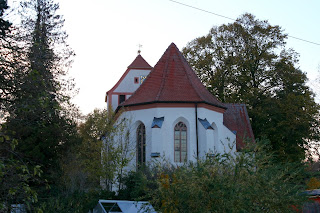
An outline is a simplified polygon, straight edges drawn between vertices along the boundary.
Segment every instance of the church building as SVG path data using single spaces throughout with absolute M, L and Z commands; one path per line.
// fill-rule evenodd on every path
M 135 146 L 135 156 L 131 163 L 134 166 L 144 164 L 154 158 L 164 158 L 173 164 L 177 164 L 218 153 L 239 151 L 244 145 L 244 141 L 248 139 L 253 141 L 254 137 L 245 104 L 222 103 L 207 90 L 185 59 L 174 43 L 172 43 L 154 67 L 150 66 L 139 53 L 113 88 L 106 93 L 106 101 L 109 108 L 120 114 L 118 119 L 127 119 L 130 123 L 130 138 Z

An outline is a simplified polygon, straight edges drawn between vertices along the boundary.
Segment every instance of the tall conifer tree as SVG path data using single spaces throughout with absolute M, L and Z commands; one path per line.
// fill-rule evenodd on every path
M 25 35 L 23 41 L 27 47 L 26 52 L 27 70 L 24 75 L 19 91 L 15 96 L 13 104 L 8 109 L 10 116 L 7 123 L 8 129 L 14 132 L 14 136 L 20 141 L 18 149 L 28 158 L 41 165 L 45 174 L 49 175 L 59 170 L 58 164 L 60 155 L 68 148 L 76 131 L 74 121 L 70 115 L 70 97 L 67 89 L 73 86 L 70 82 L 63 80 L 66 73 L 65 70 L 70 64 L 70 58 L 74 53 L 70 49 L 66 43 L 67 34 L 62 30 L 64 20 L 56 12 L 60 7 L 51 0 L 33 0 L 21 3 L 25 15 L 22 23 L 25 28 Z
M 4 17 L 5 10 L 9 8 L 7 4 L 7 0 L 0 0 L 0 36 L 3 37 L 4 37 L 6 33 L 11 25 L 12 24 L 8 21 L 3 19 L 3 15 Z

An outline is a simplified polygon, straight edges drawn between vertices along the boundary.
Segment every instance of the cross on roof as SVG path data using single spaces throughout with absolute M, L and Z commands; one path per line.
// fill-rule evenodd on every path
M 141 50 L 142 45 L 140 44 L 138 44 L 139 50 L 138 48 L 138 53 L 140 56 Z

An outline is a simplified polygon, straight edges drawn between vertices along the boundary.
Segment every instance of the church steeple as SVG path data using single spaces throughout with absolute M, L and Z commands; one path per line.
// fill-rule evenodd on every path
M 222 109 L 226 109 L 226 107 L 204 87 L 200 80 L 185 59 L 174 43 L 172 43 L 167 49 L 144 82 L 128 100 L 121 105 L 124 106 L 140 105 L 154 103 L 202 103 L 214 106 Z M 136 59 L 129 67 L 133 67 L 138 62 L 140 55 L 138 55 Z
M 111 108 L 116 109 L 118 105 L 129 98 L 140 85 L 153 68 L 147 63 L 143 57 L 139 54 L 134 60 L 128 67 L 124 74 L 123 74 L 119 80 L 106 94 L 105 98 L 105 102 L 107 102 L 108 106 L 109 107 L 113 107 Z
M 128 69 L 152 69 L 152 68 L 145 60 L 140 54 L 138 50 L 139 55 L 138 53 L 138 55 L 135 59 L 128 67 Z

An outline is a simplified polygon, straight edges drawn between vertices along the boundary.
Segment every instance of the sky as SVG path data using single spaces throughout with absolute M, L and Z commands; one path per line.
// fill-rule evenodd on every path
M 65 18 L 65 29 L 69 36 L 68 42 L 76 54 L 73 64 L 69 71 L 69 75 L 75 79 L 76 86 L 80 91 L 73 101 L 85 115 L 97 108 L 106 107 L 105 98 L 105 93 L 115 85 L 127 68 L 135 58 L 140 44 L 142 45 L 141 54 L 151 66 L 155 65 L 169 45 L 174 42 L 180 50 L 189 42 L 198 37 L 206 35 L 212 27 L 234 22 L 231 20 L 190 8 L 169 0 L 56 0 L 60 5 L 60 12 Z M 234 19 L 247 12 L 255 15 L 258 20 L 268 20 L 271 25 L 279 25 L 288 35 L 320 44 L 320 12 L 320 0 L 303 1 L 299 0 L 227 0 L 223 1 L 213 0 L 175 0 L 183 3 Z M 320 86 L 314 82 L 320 70 L 320 45 L 312 44 L 288 37 L 287 48 L 292 48 L 300 54 L 300 61 L 298 65 L 302 71 L 306 72 L 309 79 L 311 87 L 320 92 Z

